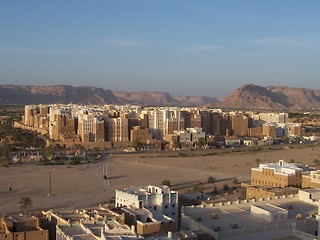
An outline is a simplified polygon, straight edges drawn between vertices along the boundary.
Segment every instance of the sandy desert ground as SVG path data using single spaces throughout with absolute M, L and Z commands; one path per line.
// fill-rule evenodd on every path
M 110 200 L 115 194 L 115 189 L 122 189 L 131 185 L 144 186 L 150 184 L 160 184 L 163 179 L 170 179 L 174 189 L 182 191 L 201 182 L 207 182 L 208 176 L 213 176 L 221 184 L 228 183 L 235 177 L 241 182 L 250 181 L 250 168 L 257 166 L 256 159 L 258 158 L 264 163 L 277 161 L 282 158 L 288 162 L 293 160 L 310 166 L 314 164 L 314 159 L 320 159 L 320 143 L 310 146 L 282 147 L 278 150 L 267 148 L 257 151 L 245 151 L 237 152 L 237 149 L 182 152 L 178 151 L 123 154 L 113 154 L 95 163 L 79 165 L 70 167 L 66 165 L 58 166 L 38 166 L 34 164 L 23 164 L 6 168 L 0 166 L 0 214 L 6 213 L 8 214 L 20 212 L 18 202 L 21 196 L 30 196 L 33 201 L 33 206 L 30 211 L 64 208 L 78 208 L 98 206 L 98 204 Z M 52 188 L 53 196 L 48 196 L 49 188 L 49 172 L 51 172 Z M 107 166 L 109 179 L 107 182 L 103 177 L 103 166 Z M 192 154 L 196 156 L 184 156 Z

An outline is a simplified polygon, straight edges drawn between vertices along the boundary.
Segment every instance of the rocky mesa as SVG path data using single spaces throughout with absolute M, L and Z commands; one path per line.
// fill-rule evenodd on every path
M 304 88 L 296 88 L 281 86 L 271 86 L 265 87 L 252 84 L 247 84 L 241 86 L 232 92 L 230 96 L 220 101 L 213 97 L 179 96 L 172 96 L 168 93 L 151 91 L 147 92 L 128 92 L 107 90 L 100 88 L 83 86 L 77 87 L 64 85 L 42 86 L 0 85 L 0 104 L 18 104 L 22 105 L 29 104 L 37 104 L 42 103 L 46 104 L 59 103 L 95 104 L 99 105 L 106 104 L 132 104 L 146 106 L 202 106 L 241 109 L 260 109 L 273 110 L 296 109 L 310 109 L 320 110 L 320 90 L 315 90 Z
M 37 104 L 41 103 L 46 104 L 61 103 L 66 104 L 70 103 L 85 104 L 95 104 L 99 105 L 106 104 L 133 104 L 145 106 L 198 106 L 207 104 L 217 102 L 217 98 L 203 97 L 172 97 L 169 93 L 163 92 L 126 92 L 106 90 L 101 88 L 83 86 L 77 87 L 64 85 L 44 86 L 31 86 L 9 85 L 0 85 L 0 104 L 19 104 L 23 105 L 28 104 Z
M 281 86 L 271 86 L 265 87 L 252 84 L 247 84 L 241 86 L 232 92 L 230 96 L 224 99 L 219 102 L 213 105 L 217 107 L 227 108 L 250 109 L 277 109 L 281 110 L 286 109 L 320 109 L 320 90 L 315 90 L 304 88 L 296 88 Z

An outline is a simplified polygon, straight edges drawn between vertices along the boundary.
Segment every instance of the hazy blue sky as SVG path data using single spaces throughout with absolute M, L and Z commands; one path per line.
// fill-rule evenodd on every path
M 285 85 L 295 87 L 319 88 L 320 64 L 320 0 L 155 0 L 56 0 L 52 1 L 36 0 L 0 1 L 0 84 L 47 85 L 64 84 L 78 86 L 94 86 L 113 90 L 136 91 L 166 91 L 173 95 L 197 95 L 223 97 L 242 84 L 249 83 L 266 86 L 271 85 Z

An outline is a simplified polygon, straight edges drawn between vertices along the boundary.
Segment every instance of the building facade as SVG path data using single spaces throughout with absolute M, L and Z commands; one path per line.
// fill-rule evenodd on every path
M 178 192 L 172 190 L 167 186 L 163 186 L 159 187 L 150 185 L 145 188 L 133 187 L 127 188 L 123 190 L 116 190 L 116 199 L 115 203 L 116 207 L 129 206 L 135 208 L 146 208 L 152 212 L 161 214 L 169 217 L 173 219 L 178 223 Z
M 279 162 L 277 163 L 259 164 L 259 167 L 251 169 L 251 184 L 255 186 L 256 185 L 266 186 L 273 187 L 301 187 L 302 183 L 302 177 L 303 169 L 299 167 L 292 163 L 287 163 L 283 160 L 279 160 Z

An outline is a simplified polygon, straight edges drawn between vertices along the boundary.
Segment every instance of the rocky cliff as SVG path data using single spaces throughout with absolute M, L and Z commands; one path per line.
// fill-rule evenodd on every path
M 55 103 L 66 103 L 89 104 L 135 104 L 145 106 L 198 106 L 216 102 L 216 98 L 200 97 L 173 97 L 169 94 L 165 92 L 125 92 L 106 90 L 101 88 L 91 87 L 76 87 L 64 85 L 46 86 L 29 86 L 7 85 L 0 85 L 0 104 L 37 104 L 42 103 L 46 104 Z
M 233 91 L 233 92 L 230 96 L 215 104 L 217 106 L 227 108 L 235 108 L 258 109 L 320 109 L 320 90 L 315 90 L 304 88 L 295 88 L 280 86 L 271 86 L 265 87 L 259 86 L 252 84 L 248 84 L 240 87 Z
M 99 104 L 135 104 L 145 106 L 203 106 L 228 108 L 253 109 L 320 109 L 320 90 L 315 90 L 304 88 L 295 88 L 280 86 L 271 86 L 265 87 L 252 84 L 247 84 L 238 88 L 228 97 L 219 102 L 216 98 L 210 97 L 173 96 L 165 92 L 127 92 L 106 90 L 101 88 L 91 87 L 76 87 L 63 85 L 49 86 L 29 86 L 7 85 L 0 85 L 0 104 L 35 104 L 42 103 L 46 104 L 55 103 Z
M 4 85 L 0 85 L 0 104 L 35 104 L 42 103 L 46 104 L 53 103 L 67 103 L 90 104 L 119 103 L 119 101 L 113 94 L 110 90 L 105 90 L 101 88 L 87 87 L 75 87 L 63 85 L 49 86 L 26 86 Z

